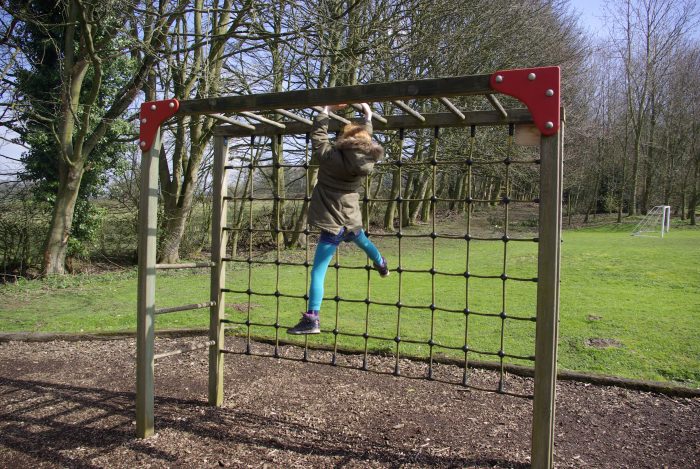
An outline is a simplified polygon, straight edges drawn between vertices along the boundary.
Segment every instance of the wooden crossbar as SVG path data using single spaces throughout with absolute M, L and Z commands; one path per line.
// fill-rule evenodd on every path
M 388 102 L 396 100 L 474 95 L 483 95 L 494 92 L 490 85 L 490 74 L 466 76 L 369 84 L 316 89 L 297 90 L 284 92 L 250 95 L 215 97 L 180 101 L 178 115 L 208 114 L 215 113 L 233 113 L 233 112 L 307 108 L 332 104 L 371 102 Z
M 474 125 L 478 126 L 489 125 L 529 124 L 533 122 L 530 112 L 526 109 L 508 109 L 507 118 L 503 118 L 501 113 L 497 111 L 473 111 L 464 113 L 464 119 L 452 113 L 445 113 L 423 114 L 425 120 L 421 121 L 410 115 L 386 116 L 387 124 L 378 121 L 373 123 L 375 131 L 382 131 L 404 129 L 444 127 L 462 127 Z M 250 131 L 232 126 L 220 126 L 214 129 L 214 134 L 229 137 L 240 137 L 253 135 L 268 136 L 281 134 L 285 135 L 304 134 L 311 130 L 311 126 L 300 122 L 285 122 L 287 128 L 283 129 L 262 124 L 257 126 L 255 131 Z M 342 129 L 343 124 L 335 121 L 329 121 L 329 131 L 338 131 Z M 352 120 L 361 124 L 362 119 L 357 118 Z

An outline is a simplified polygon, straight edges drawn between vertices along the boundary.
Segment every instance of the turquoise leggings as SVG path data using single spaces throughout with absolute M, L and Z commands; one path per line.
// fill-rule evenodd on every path
M 343 241 L 348 242 L 352 241 L 365 252 L 370 260 L 377 264 L 382 264 L 382 257 L 379 251 L 373 243 L 368 239 L 363 230 L 356 234 L 352 232 L 342 230 L 337 236 L 327 232 L 322 232 L 315 253 L 313 267 L 311 273 L 311 282 L 309 290 L 309 311 L 320 311 L 324 293 L 324 281 L 328 266 L 332 259 L 339 244 Z

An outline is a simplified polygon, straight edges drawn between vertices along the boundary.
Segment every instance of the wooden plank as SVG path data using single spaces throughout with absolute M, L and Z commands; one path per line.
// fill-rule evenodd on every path
M 215 97 L 180 101 L 178 115 L 186 115 L 268 110 L 307 108 L 331 104 L 371 102 L 386 102 L 396 100 L 485 94 L 494 92 L 489 85 L 490 74 L 393 82 L 315 89 L 298 90 L 284 92 L 237 96 Z
M 538 269 L 536 338 L 535 351 L 535 384 L 534 393 L 531 460 L 533 468 L 551 468 L 553 464 L 553 444 L 554 434 L 556 370 L 558 333 L 561 211 L 562 157 L 559 134 L 547 137 L 542 136 L 541 143 L 540 194 L 539 221 Z
M 154 335 L 156 256 L 157 209 L 158 197 L 158 161 L 161 145 L 161 134 L 158 128 L 151 149 L 142 153 L 139 210 L 138 255 L 137 308 L 137 333 L 136 342 L 137 352 L 136 375 L 136 432 L 138 438 L 146 438 L 154 434 Z
M 486 97 L 487 99 L 491 104 L 500 114 L 504 119 L 508 117 L 507 111 L 505 110 L 500 102 L 495 95 L 491 94 L 487 94 Z
M 186 311 L 207 308 L 214 306 L 216 304 L 210 301 L 208 302 L 194 304 L 190 304 L 174 307 L 160 308 L 155 310 L 155 315 Z
M 166 264 L 156 264 L 156 269 L 181 269 L 202 268 L 208 268 L 212 267 L 212 262 L 198 262 L 196 263 L 188 263 Z
M 275 121 L 253 113 L 243 111 L 245 112 L 240 112 L 240 114 L 251 119 L 256 120 L 260 122 L 274 126 L 278 128 L 283 129 L 286 127 L 285 124 Z
M 425 122 L 425 117 L 418 112 L 413 109 L 401 100 L 396 100 L 392 101 L 395 105 L 416 119 L 422 122 Z
M 227 171 L 225 167 L 228 154 L 228 144 L 225 138 L 220 136 L 215 136 L 214 141 L 213 195 L 212 214 L 211 258 L 213 265 L 211 270 L 210 301 L 214 304 L 210 309 L 209 340 L 214 342 L 209 351 L 209 370 L 208 401 L 211 406 L 221 406 L 223 402 L 223 374 L 224 358 L 220 351 L 224 346 L 224 329 L 221 322 L 225 317 L 225 294 L 222 290 L 225 286 L 225 264 L 222 260 L 226 255 L 226 251 L 228 232 L 222 229 L 226 226 L 227 210 L 227 204 L 224 199 L 227 191 Z
M 461 119 L 465 119 L 465 115 L 448 99 L 444 97 L 437 98 L 441 103 L 447 107 L 449 111 L 453 113 Z
M 380 132 L 389 130 L 446 127 L 464 127 L 474 125 L 481 126 L 485 125 L 522 124 L 529 124 L 533 123 L 531 115 L 527 109 L 508 109 L 508 118 L 504 120 L 497 111 L 476 111 L 466 112 L 464 120 L 451 113 L 423 114 L 426 120 L 422 122 L 408 115 L 392 116 L 386 116 L 387 120 L 386 124 L 379 122 L 373 123 L 374 130 Z M 232 137 L 240 137 L 254 135 L 268 136 L 280 134 L 304 134 L 310 132 L 311 126 L 296 122 L 290 122 L 282 133 L 278 128 L 262 125 L 257 126 L 255 133 L 230 126 L 220 126 L 214 129 L 214 134 Z M 344 125 L 334 121 L 329 121 L 329 131 L 340 131 Z M 363 118 L 353 119 L 354 122 L 363 123 Z

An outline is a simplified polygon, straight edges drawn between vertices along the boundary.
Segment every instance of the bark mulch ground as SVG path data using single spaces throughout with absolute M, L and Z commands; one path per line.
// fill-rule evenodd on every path
M 463 388 L 454 385 L 366 372 L 346 368 L 243 355 L 226 355 L 225 407 L 207 408 L 207 351 L 199 351 L 158 361 L 156 380 L 156 436 L 146 440 L 135 439 L 134 404 L 134 339 L 103 341 L 29 343 L 15 342 L 0 344 L 0 467 L 140 468 L 145 467 L 483 467 L 528 468 L 532 400 Z M 558 387 L 555 459 L 556 467 L 657 468 L 700 468 L 700 399 L 672 398 L 663 395 L 561 381 Z M 199 338 L 158 339 L 157 351 L 166 351 L 203 340 Z M 532 381 L 509 375 L 507 390 L 517 393 L 532 393 Z M 494 372 L 474 370 L 469 382 L 491 387 L 498 381 Z M 401 368 L 405 375 L 424 375 L 425 363 L 404 361 Z M 393 358 L 373 357 L 369 368 L 392 370 Z M 461 369 L 438 364 L 438 376 L 460 378 Z M 282 355 L 301 357 L 301 349 L 284 346 Z M 343 356 L 339 364 L 356 365 L 361 357 Z M 313 352 L 311 359 L 328 360 L 327 352 Z M 242 344 L 230 338 L 231 348 L 241 349 Z M 269 346 L 257 344 L 257 351 L 270 352 Z

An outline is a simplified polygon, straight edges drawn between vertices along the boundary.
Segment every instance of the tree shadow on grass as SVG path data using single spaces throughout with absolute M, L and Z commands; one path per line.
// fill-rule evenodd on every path
M 166 447 L 158 439 L 143 440 L 135 438 L 134 413 L 135 393 L 28 380 L 0 378 L 0 446 L 15 450 L 0 452 L 7 467 L 20 467 L 36 461 L 81 469 L 101 467 L 105 459 L 119 466 L 135 466 L 149 462 L 162 465 L 178 464 L 180 447 Z M 191 455 L 211 456 L 217 445 L 228 448 L 238 444 L 250 447 L 256 460 L 245 461 L 252 464 L 262 462 L 261 455 L 273 450 L 282 452 L 333 458 L 337 468 L 366 461 L 379 462 L 388 467 L 399 467 L 405 464 L 444 467 L 492 467 L 527 468 L 528 464 L 488 456 L 468 458 L 437 455 L 423 452 L 421 448 L 394 446 L 339 432 L 335 429 L 320 429 L 280 417 L 265 416 L 250 410 L 206 407 L 204 400 L 156 397 L 156 424 L 160 432 L 172 431 L 189 434 L 194 441 L 202 441 L 201 447 L 188 445 Z M 268 449 L 255 452 L 255 447 Z M 100 464 L 93 461 L 102 456 Z

